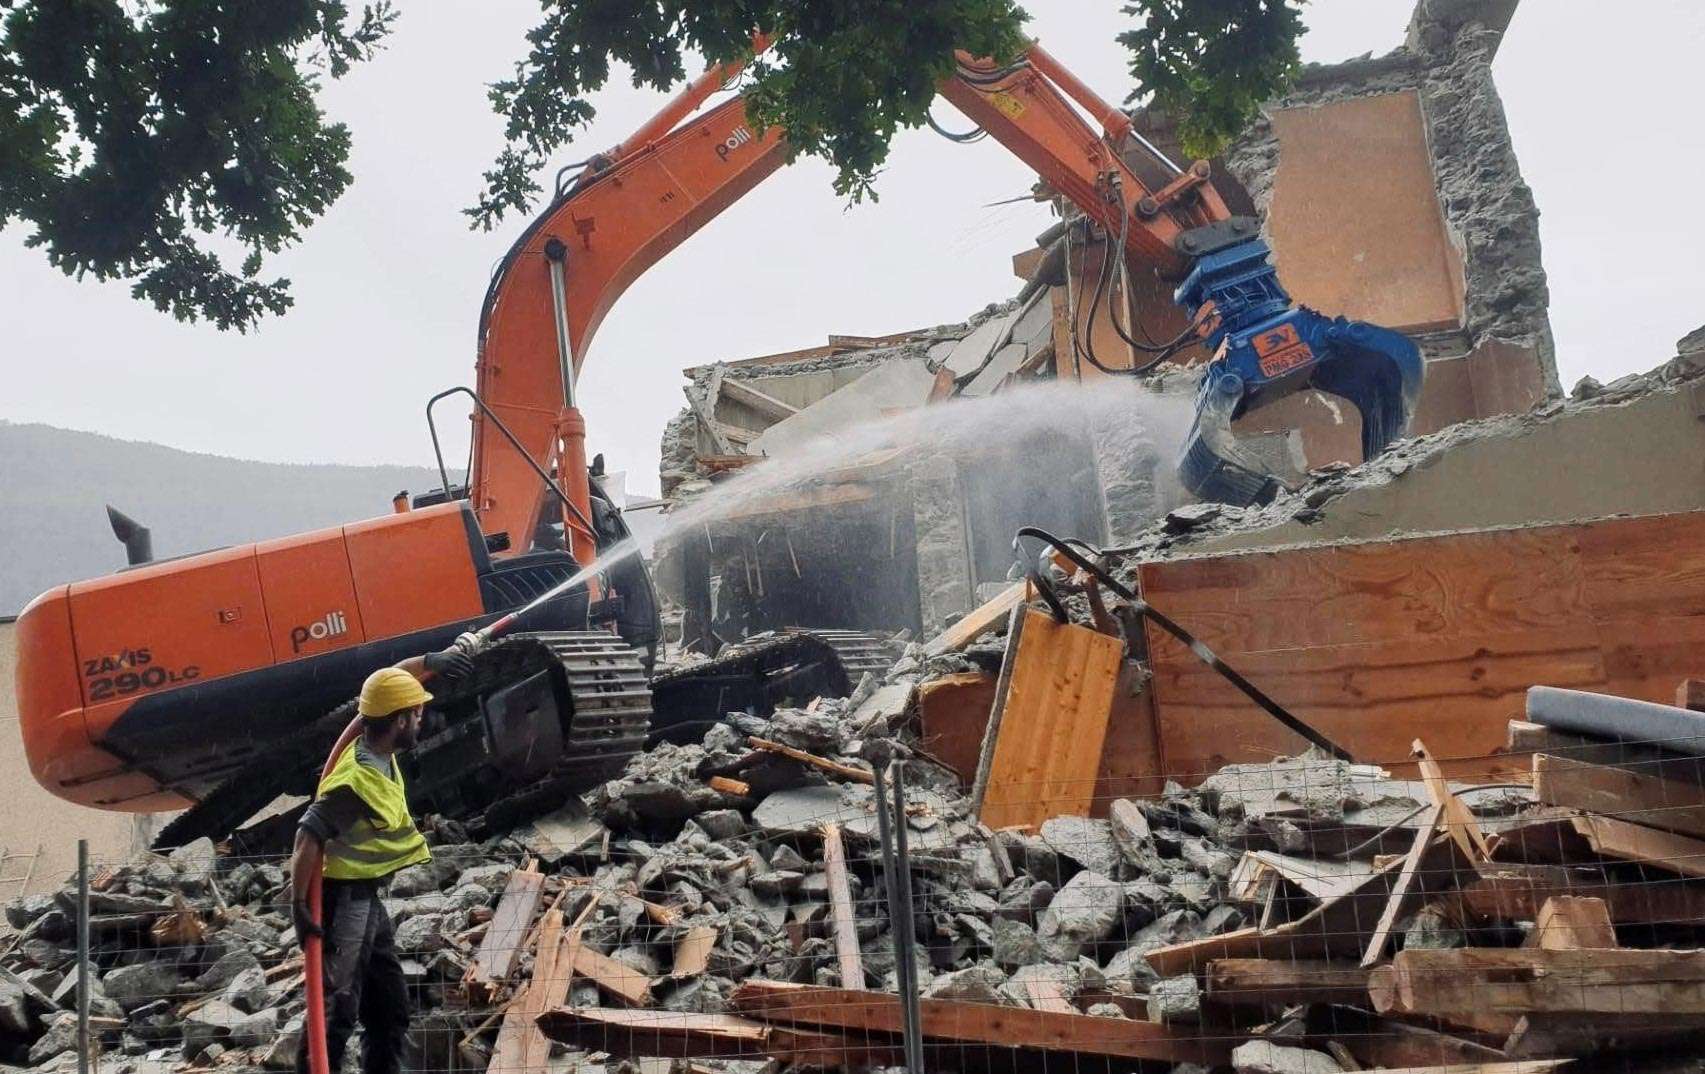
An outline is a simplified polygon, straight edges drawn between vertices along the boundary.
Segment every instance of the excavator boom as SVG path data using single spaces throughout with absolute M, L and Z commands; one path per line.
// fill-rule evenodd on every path
M 1364 447 L 1371 456 L 1403 433 L 1420 387 L 1422 365 L 1414 345 L 1395 332 L 1324 317 L 1294 306 L 1279 284 L 1254 220 L 1233 217 L 1214 188 L 1205 161 L 1181 169 L 1133 134 L 1129 117 L 1094 93 L 1038 44 L 1006 68 L 961 53 L 957 75 L 941 84 L 942 95 L 1033 169 L 1107 234 L 1122 239 L 1121 255 L 1182 282 L 1177 294 L 1215 356 L 1205 373 L 1195 428 L 1181 454 L 1185 485 L 1205 498 L 1247 503 L 1271 499 L 1280 483 L 1237 449 L 1229 424 L 1242 413 L 1307 386 L 1343 394 L 1363 411 Z M 572 487 L 584 457 L 583 424 L 572 404 L 572 381 L 605 314 L 639 275 L 779 168 L 788 154 L 781 132 L 753 130 L 739 95 L 694 115 L 715 91 L 738 75 L 739 63 L 708 71 L 629 139 L 597 158 L 519 238 L 497 271 L 481 313 L 478 392 L 493 414 L 512 430 L 533 463 L 507 448 L 486 416 L 476 415 L 472 497 L 485 533 L 507 533 L 519 547 L 531 541 L 553 503 L 539 491 L 534 464 L 561 474 L 569 507 L 563 522 L 574 558 L 586 563 L 592 543 L 581 488 Z M 1132 142 L 1151 153 L 1172 178 L 1152 189 L 1123 157 Z

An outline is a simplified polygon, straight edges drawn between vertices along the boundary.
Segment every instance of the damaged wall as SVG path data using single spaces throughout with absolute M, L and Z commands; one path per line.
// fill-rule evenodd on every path
M 1471 422 L 1401 443 L 1369 464 L 1336 470 L 1265 508 L 1213 507 L 1211 518 L 1179 535 L 1151 529 L 1140 542 L 1146 555 L 1201 554 L 1377 537 L 1557 523 L 1621 515 L 1646 515 L 1705 509 L 1705 334 L 1690 351 L 1648 374 L 1628 376 L 1606 387 L 1585 381 L 1570 401 L 1556 401 L 1530 413 Z
M 1214 185 L 1233 211 L 1260 214 L 1281 281 L 1299 304 L 1403 330 L 1417 340 L 1429 360 L 1427 382 L 1410 430 L 1421 435 L 1470 418 L 1519 413 L 1559 393 L 1535 203 L 1518 165 L 1490 66 L 1516 6 L 1513 0 L 1424 0 L 1416 6 L 1405 44 L 1388 55 L 1306 67 L 1288 93 L 1264 107 L 1262 117 L 1215 162 Z M 1115 278 L 1093 311 L 1105 236 L 1076 234 L 1064 265 L 1043 253 L 1061 234 L 1054 228 L 1013 262 L 1019 276 L 1052 273 L 1057 373 L 1061 378 L 1092 379 L 1102 375 L 1071 346 L 1075 309 L 1077 338 L 1107 367 L 1128 368 L 1140 358 L 1113 330 L 1111 309 L 1126 300 L 1124 281 Z M 1295 432 L 1308 465 L 1360 461 L 1360 416 L 1343 402 L 1312 392 L 1292 396 L 1244 418 L 1236 427 L 1241 435 Z M 1127 325 L 1160 342 L 1186 327 L 1185 315 L 1172 303 L 1173 282 L 1132 265 Z M 1142 110 L 1134 117 L 1139 130 L 1170 155 L 1183 159 L 1170 117 Z M 1188 348 L 1178 358 L 1186 366 L 1209 358 L 1200 348 Z

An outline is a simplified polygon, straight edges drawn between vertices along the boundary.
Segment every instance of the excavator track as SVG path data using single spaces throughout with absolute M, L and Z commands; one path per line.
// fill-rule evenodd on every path
M 488 814 L 501 804 L 504 815 L 515 815 L 526 798 L 548 803 L 611 778 L 644 746 L 651 715 L 651 696 L 639 655 L 616 636 L 603 632 L 554 632 L 515 635 L 498 641 L 476 657 L 473 673 L 454 684 L 433 684 L 427 733 L 408 758 L 410 799 L 418 812 L 443 812 L 480 826 L 502 818 Z M 156 849 L 178 846 L 201 837 L 221 839 L 282 793 L 309 789 L 327 752 L 356 713 L 353 698 L 295 734 L 268 747 L 267 757 L 231 777 L 166 826 L 155 841 Z M 546 713 L 544 721 L 523 703 L 495 712 L 493 698 L 527 682 L 566 705 L 566 711 Z
M 903 646 L 887 635 L 853 630 L 812 628 L 793 628 L 814 635 L 828 643 L 835 651 L 852 686 L 856 687 L 861 676 L 868 673 L 879 679 L 889 670 L 901 654 Z

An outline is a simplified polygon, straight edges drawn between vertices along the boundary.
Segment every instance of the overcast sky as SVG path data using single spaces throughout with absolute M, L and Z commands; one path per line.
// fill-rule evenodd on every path
M 532 0 L 410 0 L 386 52 L 325 91 L 325 108 L 354 131 L 353 188 L 270 270 L 293 278 L 297 308 L 247 336 L 177 323 L 128 297 L 128 285 L 70 281 L 25 247 L 20 226 L 0 232 L 0 359 L 8 368 L 0 415 L 232 456 L 292 462 L 429 462 L 422 406 L 429 393 L 471 381 L 477 311 L 492 265 L 523 221 L 487 235 L 468 231 L 459 210 L 471 202 L 500 137 L 483 86 L 507 73 L 539 8 Z M 959 147 L 923 130 L 897 138 L 877 203 L 848 209 L 833 195 L 827 166 L 807 160 L 776 175 L 633 285 L 597 334 L 580 382 L 591 447 L 631 473 L 630 490 L 653 490 L 661 427 L 680 407 L 683 366 L 822 344 L 825 334 L 877 334 L 957 320 L 1016 291 L 1008 260 L 1051 222 L 1045 207 L 985 205 L 1025 193 L 1034 177 L 994 141 Z M 1640 0 L 1608 9 L 1593 0 L 1526 0 L 1494 65 L 1523 171 L 1538 200 L 1563 384 L 1645 370 L 1673 354 L 1673 341 L 1705 320 L 1705 215 L 1688 208 L 1705 168 L 1705 125 L 1697 118 L 1699 58 L 1705 53 L 1705 6 L 1691 0 Z M 1130 86 L 1117 33 L 1130 23 L 1115 0 L 1031 0 L 1032 32 L 1108 98 L 1121 99 Z M 1330 62 L 1398 45 L 1414 0 L 1315 0 L 1306 9 L 1305 59 Z M 560 159 L 570 161 L 618 141 L 663 100 L 620 84 L 599 95 L 596 125 Z M 949 126 L 964 126 L 944 101 L 937 112 Z

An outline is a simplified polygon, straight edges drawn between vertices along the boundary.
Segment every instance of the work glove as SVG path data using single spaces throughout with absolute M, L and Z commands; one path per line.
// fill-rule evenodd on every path
M 472 674 L 474 670 L 474 659 L 469 653 L 454 644 L 441 651 L 425 654 L 423 658 L 423 667 L 434 676 L 447 682 L 457 682 Z
M 308 904 L 305 900 L 292 900 L 292 919 L 299 944 L 305 949 L 309 938 L 323 936 L 323 928 L 314 920 Z
M 457 637 L 450 647 L 471 657 L 476 656 L 486 648 L 489 640 L 477 632 L 464 632 Z

